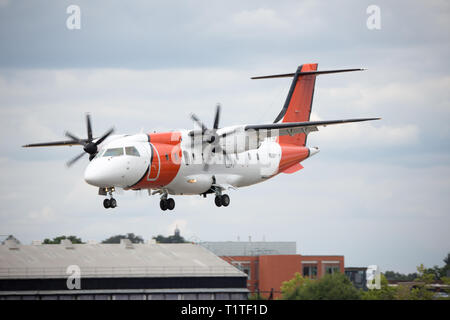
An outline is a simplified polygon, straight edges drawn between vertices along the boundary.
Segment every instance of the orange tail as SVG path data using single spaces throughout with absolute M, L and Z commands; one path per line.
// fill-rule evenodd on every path
M 318 64 L 306 64 L 299 66 L 294 76 L 287 98 L 282 110 L 273 123 L 279 122 L 282 118 L 282 122 L 300 122 L 309 121 L 312 107 L 313 97 L 315 84 L 316 74 L 312 74 L 300 75 L 300 72 L 317 71 Z M 288 144 L 300 146 L 305 146 L 307 137 L 303 132 L 292 136 L 287 135 L 279 137 L 279 144 Z

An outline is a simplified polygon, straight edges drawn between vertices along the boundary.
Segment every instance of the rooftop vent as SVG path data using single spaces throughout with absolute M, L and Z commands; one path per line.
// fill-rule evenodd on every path
M 4 241 L 4 243 L 7 247 L 8 248 L 10 249 L 8 250 L 19 250 L 19 243 L 14 239 L 8 239 Z
M 74 247 L 71 241 L 72 240 L 67 239 L 63 239 L 62 241 L 61 239 L 61 245 L 62 245 L 67 249 L 74 249 Z
M 121 239 L 120 244 L 122 246 L 126 248 L 127 249 L 134 249 L 134 247 L 132 243 L 129 239 Z

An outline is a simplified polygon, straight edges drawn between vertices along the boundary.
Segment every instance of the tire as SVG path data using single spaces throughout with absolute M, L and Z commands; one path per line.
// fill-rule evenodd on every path
M 221 200 L 222 205 L 225 207 L 227 207 L 230 203 L 230 199 L 228 195 L 227 194 L 223 194 L 225 195 L 222 195 Z
M 166 202 L 167 204 L 167 209 L 169 210 L 173 210 L 175 207 L 175 202 L 173 198 L 169 198 L 169 200 L 168 198 Z
M 160 204 L 161 211 L 162 210 L 164 211 L 167 210 L 168 206 L 167 208 L 167 201 L 163 199 L 161 199 Z
M 113 198 L 111 198 L 110 201 L 110 208 L 115 208 L 117 205 L 117 201 Z
M 215 203 L 217 207 L 221 207 L 222 205 L 222 197 L 220 196 L 216 196 L 215 199 Z
M 111 203 L 109 199 L 104 199 L 103 204 L 104 208 L 107 209 L 111 207 Z

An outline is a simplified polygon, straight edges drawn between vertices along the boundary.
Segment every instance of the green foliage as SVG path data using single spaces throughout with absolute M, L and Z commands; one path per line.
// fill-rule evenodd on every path
M 267 300 L 267 298 L 262 295 L 258 292 L 257 293 L 253 293 L 249 295 L 248 300 Z
M 282 299 L 289 300 L 296 300 L 297 298 L 297 290 L 307 282 L 311 280 L 307 278 L 302 277 L 300 273 L 297 272 L 291 280 L 283 282 L 281 287 Z
M 392 271 L 388 271 L 384 272 L 384 276 L 385 276 L 387 280 L 392 281 L 413 281 L 417 278 L 418 274 L 417 273 L 403 274 Z
M 135 233 L 128 233 L 125 235 L 118 235 L 112 236 L 102 241 L 102 243 L 109 244 L 119 244 L 122 238 L 123 239 L 128 239 L 133 243 L 142 243 L 145 241 L 144 240 L 141 236 L 137 236 L 133 234 Z
M 176 234 L 166 237 L 159 235 L 155 237 L 152 238 L 155 239 L 157 243 L 186 243 L 185 239 L 181 236 L 179 234 Z
M 301 274 L 296 273 L 294 278 L 286 282 L 284 282 L 281 288 L 283 299 L 308 300 L 357 300 L 361 298 L 361 295 L 359 290 L 355 288 L 348 278 L 343 273 L 328 274 L 317 280 L 312 280 L 301 277 Z
M 68 239 L 69 240 L 74 244 L 83 244 L 82 239 L 72 235 L 67 237 L 68 236 L 62 236 L 56 237 L 52 239 L 47 239 L 49 238 L 44 239 L 43 244 L 60 244 L 62 240 Z

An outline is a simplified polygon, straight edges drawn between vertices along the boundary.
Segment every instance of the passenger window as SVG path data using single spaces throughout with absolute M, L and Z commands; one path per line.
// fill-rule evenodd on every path
M 104 152 L 103 157 L 110 157 L 121 156 L 125 153 L 123 153 L 123 148 L 110 148 L 112 149 L 107 149 L 105 153 Z
M 125 147 L 125 151 L 126 155 L 132 156 L 136 156 L 139 157 L 140 155 L 138 151 L 134 146 L 129 146 L 131 147 Z

